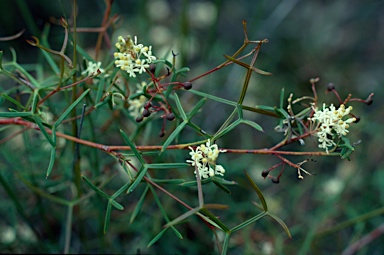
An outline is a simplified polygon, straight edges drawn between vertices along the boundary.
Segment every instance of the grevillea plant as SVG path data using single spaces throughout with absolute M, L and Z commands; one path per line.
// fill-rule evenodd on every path
M 252 154 L 269 155 L 274 157 L 280 162 L 259 173 L 260 178 L 271 179 L 273 183 L 278 183 L 284 171 L 296 171 L 299 179 L 312 175 L 311 169 L 304 169 L 304 164 L 316 157 L 336 156 L 347 160 L 355 149 L 355 143 L 349 141 L 348 134 L 359 127 L 354 124 L 360 120 L 354 113 L 353 104 L 360 102 L 371 105 L 373 93 L 366 99 L 353 98 L 349 93 L 343 100 L 332 83 L 325 90 L 336 99 L 329 105 L 319 101 L 317 90 L 319 78 L 311 79 L 308 84 L 313 93 L 295 98 L 292 93 L 286 98 L 284 89 L 279 93 L 280 101 L 279 105 L 245 105 L 244 100 L 253 75 L 271 75 L 267 72 L 254 67 L 259 53 L 266 40 L 249 40 L 244 20 L 244 43 L 233 55 L 225 55 L 226 61 L 198 76 L 190 75 L 188 67 L 177 68 L 178 54 L 171 50 L 171 59 L 156 56 L 156 49 L 141 43 L 140 36 L 118 35 L 111 55 L 106 56 L 104 62 L 97 59 L 101 53 L 99 43 L 94 58 L 85 52 L 71 34 L 83 29 L 74 27 L 70 30 L 67 20 L 62 19 L 65 37 L 61 51 L 50 49 L 46 39 L 31 38 L 28 43 L 41 49 L 53 75 L 49 78 L 37 78 L 18 63 L 16 51 L 12 50 L 12 60 L 5 62 L 0 52 L 0 73 L 18 85 L 2 89 L 0 120 L 3 132 L 11 130 L 1 141 L 2 146 L 6 146 L 21 133 L 41 134 L 36 137 L 24 136 L 30 139 L 37 139 L 49 149 L 49 155 L 43 163 L 47 169 L 34 169 L 34 181 L 29 177 L 15 174 L 37 195 L 67 207 L 63 252 L 71 251 L 72 218 L 90 205 L 85 202 L 95 195 L 102 197 L 106 207 L 103 233 L 108 233 L 110 222 L 115 220 L 112 208 L 131 214 L 128 225 L 141 219 L 142 209 L 151 194 L 164 220 L 163 228 L 148 242 L 148 247 L 163 240 L 161 238 L 167 230 L 174 232 L 174 238 L 185 238 L 179 231 L 191 217 L 197 217 L 201 223 L 213 233 L 217 251 L 226 255 L 232 234 L 268 216 L 275 220 L 291 239 L 287 225 L 269 209 L 262 192 L 248 173 L 249 165 L 243 165 L 243 177 L 254 191 L 262 204 L 254 203 L 260 212 L 243 222 L 227 222 L 216 214 L 228 209 L 227 205 L 206 201 L 205 188 L 211 183 L 217 189 L 231 195 L 231 186 L 239 184 L 225 177 L 238 162 L 224 160 L 229 154 Z M 282 141 L 264 148 L 238 149 L 222 146 L 220 139 L 246 124 L 262 135 L 262 126 L 244 116 L 245 111 L 276 119 L 276 135 Z M 240 88 L 240 97 L 225 99 L 216 95 L 214 90 L 207 93 L 194 88 L 195 82 L 224 69 L 231 65 L 238 65 L 244 69 L 244 78 L 236 87 Z M 232 107 L 232 111 L 222 123 L 215 123 L 219 127 L 214 133 L 209 133 L 196 123 L 196 119 L 210 117 L 201 115 L 201 111 L 208 99 Z M 51 194 L 45 185 L 35 179 L 46 180 L 63 179 L 71 184 L 68 193 Z M 72 141 L 73 159 L 69 165 L 64 163 L 61 157 Z M 186 201 L 182 199 L 184 192 L 196 192 L 196 201 Z M 301 143 L 302 151 L 284 150 L 285 146 L 293 143 Z M 110 40 L 106 28 L 115 21 L 114 17 L 105 23 L 101 35 Z M 180 205 L 184 212 L 176 216 L 169 217 L 175 205 Z M 186 95 L 197 99 L 193 107 L 183 101 Z M 104 188 L 117 180 L 115 176 L 119 176 L 118 188 L 113 190 Z M 108 129 L 114 129 L 120 138 L 115 135 L 105 137 L 104 131 Z M 134 196 L 137 200 L 128 202 L 121 197 L 129 197 L 139 191 L 141 196 Z M 82 155 L 81 150 L 86 147 L 93 148 L 91 155 Z M 102 167 L 100 158 L 102 154 L 108 155 L 108 162 Z M 103 125 L 96 126 L 96 119 L 105 116 Z M 172 203 L 163 204 L 162 197 L 171 197 Z M 74 53 L 72 59 L 67 53 L 70 44 Z M 172 185 L 186 188 L 169 190 Z M 169 175 L 163 173 L 171 169 L 175 174 Z M 314 141 L 318 141 L 318 148 L 311 147 Z M 23 128 L 16 130 L 10 128 L 16 125 Z M 244 52 L 250 44 L 253 49 Z M 112 164 L 120 169 L 107 167 Z M 85 131 L 82 123 L 88 123 Z M 161 138 L 161 144 L 153 143 Z M 184 139 L 187 131 L 189 141 Z M 80 59 L 83 65 L 76 64 Z

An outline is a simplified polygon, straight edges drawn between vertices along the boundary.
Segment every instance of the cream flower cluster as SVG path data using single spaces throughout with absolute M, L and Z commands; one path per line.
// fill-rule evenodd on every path
M 348 132 L 349 124 L 356 121 L 356 118 L 350 118 L 343 120 L 344 117 L 348 115 L 353 108 L 350 105 L 347 109 L 343 103 L 338 109 L 332 104 L 327 108 L 323 103 L 323 109 L 319 111 L 316 107 L 313 117 L 308 119 L 318 123 L 318 130 L 316 136 L 318 137 L 319 147 L 325 149 L 328 153 L 328 147 L 335 146 L 336 144 L 333 139 L 336 133 L 337 137 L 346 136 Z
M 128 102 L 130 106 L 129 106 L 128 110 L 130 115 L 135 118 L 140 117 L 144 109 L 144 105 L 147 100 L 147 99 L 144 95 L 140 95 L 140 96 L 134 99 L 129 99 Z M 141 84 L 137 84 L 137 89 L 135 92 L 135 93 L 139 93 L 143 91 L 144 86 L 148 86 L 146 82 L 142 82 Z
M 128 73 L 130 77 L 136 77 L 136 73 L 140 74 L 144 72 L 146 68 L 149 68 L 149 64 L 157 58 L 152 55 L 152 46 L 146 46 L 137 43 L 137 36 L 134 37 L 134 41 L 129 37 L 125 38 L 125 40 L 122 36 L 118 36 L 118 41 L 115 45 L 118 50 L 119 51 L 114 53 L 115 61 L 115 65 Z
M 216 161 L 219 154 L 220 153 L 226 152 L 226 150 L 219 150 L 217 144 L 211 144 L 210 138 L 206 143 L 207 144 L 202 144 L 195 149 L 195 150 L 191 147 L 188 148 L 192 151 L 189 153 L 191 156 L 191 160 L 187 160 L 185 161 L 198 169 L 200 178 L 202 179 L 212 177 L 216 175 L 224 176 L 225 170 L 221 165 L 216 165 Z M 194 173 L 196 174 L 196 170 Z
M 97 74 L 97 73 L 99 69 L 100 73 L 104 73 L 105 71 L 105 70 L 101 68 L 101 62 L 95 62 L 89 61 L 88 64 L 87 69 L 85 69 L 82 73 L 82 75 L 86 75 L 89 76 Z

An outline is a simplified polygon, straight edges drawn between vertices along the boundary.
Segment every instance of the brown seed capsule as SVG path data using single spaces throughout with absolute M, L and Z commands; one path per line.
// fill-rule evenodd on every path
M 192 87 L 192 83 L 190 82 L 185 82 L 183 85 L 186 90 L 190 90 Z
M 155 73 L 156 69 L 156 65 L 152 63 L 151 63 L 149 67 L 150 72 L 153 74 Z
M 327 90 L 330 91 L 334 90 L 335 89 L 335 85 L 333 83 L 329 83 L 327 86 Z
M 165 133 L 164 131 L 160 131 L 159 136 L 160 137 L 164 137 Z
M 175 119 L 175 115 L 172 113 L 168 113 L 166 116 L 167 120 L 172 121 Z
M 364 104 L 371 105 L 373 102 L 372 97 L 370 97 L 364 101 L 366 103 Z
M 143 116 L 145 117 L 149 117 L 151 113 L 148 109 L 144 109 L 142 113 Z
M 268 176 L 269 172 L 268 170 L 263 170 L 265 171 L 262 171 L 261 175 L 263 176 L 261 177 L 265 177 L 264 178 Z
M 279 182 L 279 178 L 277 177 L 273 177 L 272 180 L 273 183 L 278 184 Z
M 143 116 L 139 116 L 136 118 L 136 122 L 139 123 L 143 120 Z

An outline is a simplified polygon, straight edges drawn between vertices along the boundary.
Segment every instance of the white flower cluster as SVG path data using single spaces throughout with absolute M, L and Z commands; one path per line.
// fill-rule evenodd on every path
M 88 64 L 87 69 L 85 69 L 82 73 L 82 75 L 86 75 L 89 76 L 97 74 L 98 69 L 101 73 L 105 72 L 105 70 L 101 68 L 101 62 L 93 63 L 95 62 L 89 61 Z
M 348 132 L 349 124 L 356 121 L 356 118 L 349 118 L 343 121 L 343 117 L 349 115 L 350 111 L 353 109 L 350 105 L 347 109 L 342 103 L 338 109 L 332 104 L 326 109 L 325 104 L 323 104 L 323 110 L 314 109 L 315 111 L 313 117 L 308 119 L 318 123 L 318 130 L 316 134 L 318 138 L 319 143 L 319 147 L 325 149 L 328 153 L 328 147 L 335 146 L 336 144 L 333 139 L 337 134 L 337 137 L 346 136 Z
M 212 144 L 209 138 L 206 144 L 202 144 L 195 149 L 195 150 L 191 147 L 188 148 L 192 151 L 189 153 L 191 156 L 191 160 L 185 160 L 193 166 L 197 167 L 201 179 L 206 178 L 213 177 L 211 176 L 219 175 L 223 176 L 226 170 L 220 165 L 216 165 L 216 161 L 219 154 L 220 153 L 226 152 L 226 150 L 219 150 L 217 144 Z M 196 174 L 196 170 L 194 173 Z
M 140 95 L 140 96 L 136 98 L 131 100 L 130 98 L 128 101 L 129 105 L 130 105 L 128 109 L 130 115 L 134 118 L 140 117 L 144 109 L 144 105 L 147 100 L 147 99 L 144 95 Z M 135 92 L 135 93 L 139 93 L 143 91 L 143 87 L 147 85 L 147 83 L 146 82 L 142 82 L 140 86 L 140 84 L 137 84 L 137 89 Z
M 149 64 L 154 60 L 156 60 L 156 57 L 152 55 L 152 46 L 146 46 L 137 43 L 137 36 L 134 37 L 134 41 L 129 37 L 125 38 L 125 40 L 122 36 L 118 36 L 118 41 L 115 45 L 119 51 L 114 53 L 115 61 L 115 65 L 128 73 L 130 77 L 136 77 L 136 73 L 140 74 L 144 72 L 146 68 L 149 68 Z

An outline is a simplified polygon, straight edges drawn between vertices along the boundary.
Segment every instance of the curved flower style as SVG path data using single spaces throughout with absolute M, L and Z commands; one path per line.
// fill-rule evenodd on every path
M 333 139 L 337 137 L 346 136 L 348 132 L 349 124 L 356 121 L 355 117 L 344 120 L 343 121 L 343 117 L 349 115 L 351 110 L 354 109 L 350 105 L 347 109 L 343 103 L 337 110 L 333 104 L 331 104 L 328 109 L 323 103 L 323 110 L 314 109 L 315 112 L 312 118 L 307 118 L 310 120 L 317 123 L 317 130 L 316 135 L 318 138 L 319 144 L 319 148 L 323 148 L 328 152 L 328 148 L 332 146 L 337 146 Z
M 115 65 L 128 73 L 130 77 L 136 77 L 136 73 L 140 74 L 144 72 L 146 68 L 149 68 L 149 64 L 157 58 L 152 55 L 152 46 L 146 46 L 137 43 L 137 37 L 135 36 L 133 41 L 129 35 L 126 39 L 119 35 L 118 41 L 115 45 L 118 50 L 119 51 L 114 53 L 115 61 Z
M 201 179 L 208 178 L 217 175 L 223 176 L 226 170 L 220 165 L 216 165 L 216 161 L 220 152 L 226 152 L 226 150 L 219 150 L 217 144 L 212 144 L 209 138 L 206 144 L 202 144 L 195 149 L 195 150 L 191 147 L 188 148 L 192 151 L 189 154 L 191 155 L 191 159 L 185 161 L 193 166 L 197 167 Z M 194 173 L 196 174 L 196 170 Z

